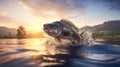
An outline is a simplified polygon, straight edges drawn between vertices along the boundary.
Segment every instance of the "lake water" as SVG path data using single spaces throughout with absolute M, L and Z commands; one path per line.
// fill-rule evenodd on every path
M 40 38 L 42 39 L 36 38 L 32 38 L 34 39 L 0 39 L 0 67 L 120 67 L 120 46 L 107 44 L 102 44 L 100 43 L 91 45 L 79 46 L 80 47 L 72 46 L 66 47 L 62 46 L 56 47 L 46 46 L 43 44 L 42 44 L 44 41 L 44 39 Z

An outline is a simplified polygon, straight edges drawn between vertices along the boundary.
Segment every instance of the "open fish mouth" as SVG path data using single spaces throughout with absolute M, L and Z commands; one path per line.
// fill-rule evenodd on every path
M 58 36 L 58 31 L 53 29 L 52 28 L 49 24 L 44 24 L 44 28 L 43 29 L 48 35 L 53 36 L 53 37 Z
M 47 24 L 44 24 L 44 26 L 43 30 L 47 33 L 49 32 L 49 28 Z
M 49 24 L 44 24 L 44 26 L 43 30 L 49 35 L 53 35 L 52 31 L 53 31 L 51 28 Z

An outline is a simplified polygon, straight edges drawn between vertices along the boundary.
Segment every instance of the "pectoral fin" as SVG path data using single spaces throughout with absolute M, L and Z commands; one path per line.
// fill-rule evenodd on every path
M 55 36 L 55 41 L 59 42 L 60 43 L 61 43 L 61 39 L 60 38 L 56 38 Z

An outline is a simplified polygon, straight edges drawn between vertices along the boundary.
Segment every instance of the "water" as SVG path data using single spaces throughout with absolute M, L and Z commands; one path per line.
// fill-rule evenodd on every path
M 46 45 L 42 44 L 44 41 L 44 39 L 35 38 L 33 39 L 0 39 L 0 67 L 120 67 L 120 46 L 107 44 L 99 44 L 87 45 L 76 47 L 77 46 L 64 47 L 60 46 L 56 47 L 44 46 Z

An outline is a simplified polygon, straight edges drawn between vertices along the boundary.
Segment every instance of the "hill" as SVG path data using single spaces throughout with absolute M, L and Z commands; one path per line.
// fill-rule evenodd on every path
M 0 27 L 0 37 L 12 36 L 15 37 L 17 32 L 17 29 L 13 28 L 9 28 L 1 26 Z
M 113 20 L 105 22 L 102 24 L 96 25 L 92 27 L 90 26 L 86 26 L 80 29 L 83 30 L 89 30 L 93 31 L 93 37 L 97 43 L 98 42 L 110 44 L 116 44 L 120 45 L 120 20 Z M 102 39 L 102 41 L 97 41 L 97 39 L 100 40 L 98 39 Z M 104 39 L 104 40 L 103 41 L 103 39 Z
M 0 38 L 9 38 L 7 37 L 12 38 L 16 38 L 17 33 L 17 29 L 13 28 L 3 27 L 5 26 L 0 26 Z M 42 31 L 37 32 L 39 33 L 31 33 L 31 31 L 25 30 L 26 32 L 26 36 L 24 37 L 29 38 L 43 38 L 45 33 Z
M 90 27 L 92 26 L 86 26 L 81 28 L 82 30 L 86 30 L 99 31 L 120 31 L 120 20 L 110 20 L 112 21 L 107 21 L 102 24 L 97 25 Z

